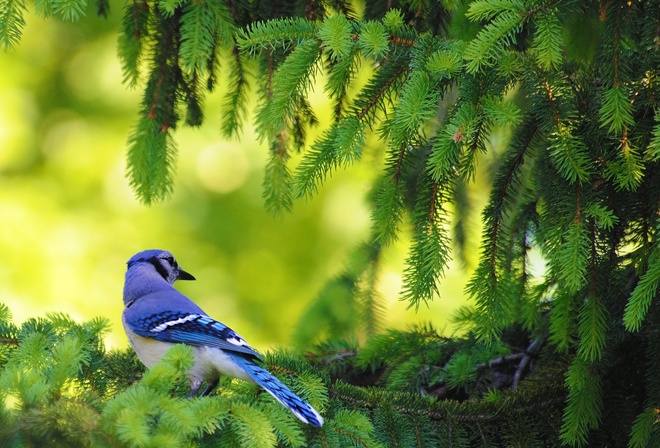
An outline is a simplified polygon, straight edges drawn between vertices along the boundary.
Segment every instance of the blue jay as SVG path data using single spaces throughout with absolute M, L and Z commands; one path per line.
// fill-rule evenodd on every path
M 181 269 L 170 252 L 161 250 L 146 250 L 135 254 L 128 262 L 123 293 L 124 307 L 122 322 L 130 343 L 143 364 L 149 368 L 156 364 L 172 345 L 182 343 L 192 347 L 195 355 L 195 365 L 187 372 L 191 388 L 190 397 L 195 396 L 205 381 L 207 386 L 200 395 L 207 395 L 218 385 L 220 373 L 258 384 L 303 422 L 315 426 L 321 426 L 324 420 L 315 409 L 295 394 L 270 373 L 255 362 L 262 357 L 230 328 L 208 316 L 202 309 L 173 287 L 175 280 L 195 280 L 194 276 Z

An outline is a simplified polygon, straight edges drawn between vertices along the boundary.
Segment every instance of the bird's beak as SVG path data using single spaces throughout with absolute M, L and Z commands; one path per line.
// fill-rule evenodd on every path
M 196 278 L 191 274 L 181 269 L 180 268 L 177 278 L 177 280 L 196 280 Z

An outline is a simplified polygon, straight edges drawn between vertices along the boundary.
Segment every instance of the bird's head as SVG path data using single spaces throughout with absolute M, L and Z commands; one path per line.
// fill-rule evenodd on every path
M 164 279 L 171 284 L 178 280 L 195 280 L 194 276 L 180 268 L 173 255 L 169 252 L 164 250 L 153 249 L 139 252 L 129 259 L 127 263 L 128 270 L 142 266 L 145 268 L 152 269 Z

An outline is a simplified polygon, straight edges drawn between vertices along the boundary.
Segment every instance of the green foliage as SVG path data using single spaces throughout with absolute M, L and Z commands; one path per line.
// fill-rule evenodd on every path
M 602 356 L 602 352 L 605 345 L 605 341 L 607 326 L 607 311 L 597 296 L 593 296 L 584 301 L 579 312 L 579 324 L 578 328 L 579 334 L 578 356 L 588 361 L 593 361 L 600 360 Z
M 624 87 L 620 85 L 616 85 L 604 92 L 601 110 L 600 110 L 602 126 L 607 127 L 610 132 L 620 135 L 626 129 L 633 125 L 635 121 L 632 115 L 632 107 L 630 98 Z
M 590 242 L 582 222 L 579 221 L 568 224 L 563 234 L 563 241 L 559 246 L 556 253 L 551 254 L 556 258 L 557 274 L 558 280 L 569 293 L 575 293 L 584 284 L 588 260 L 588 250 Z
M 239 52 L 236 45 L 232 50 L 232 58 L 229 59 L 229 83 L 228 88 L 229 92 L 223 104 L 223 109 L 227 111 L 222 117 L 221 128 L 222 134 L 227 137 L 237 135 L 243 124 L 248 112 L 247 108 L 249 84 L 247 78 L 247 68 L 244 59 Z M 213 88 L 214 79 L 209 77 L 209 87 Z
M 271 150 L 270 158 L 266 167 L 264 179 L 264 187 L 263 192 L 265 205 L 268 210 L 275 213 L 291 209 L 292 205 L 291 188 L 291 174 L 286 163 L 288 156 L 284 141 L 275 141 Z
M 253 86 L 261 93 L 254 116 L 259 137 L 270 149 L 264 180 L 264 201 L 273 214 L 290 210 L 296 200 L 312 198 L 331 174 L 366 159 L 382 161 L 371 190 L 372 225 L 369 243 L 355 252 L 355 262 L 325 286 L 303 315 L 293 337 L 299 349 L 317 341 L 316 355 L 333 378 L 317 396 L 331 417 L 322 431 L 305 434 L 308 446 L 473 445 L 537 446 L 546 440 L 553 446 L 641 446 L 653 443 L 660 384 L 648 373 L 660 367 L 656 353 L 660 265 L 658 253 L 660 170 L 659 2 L 555 2 L 510 0 L 450 2 L 366 2 L 363 17 L 356 17 L 344 2 L 282 3 L 271 9 L 261 4 L 203 3 L 174 0 L 151 4 L 134 2 L 125 9 L 119 48 L 126 84 L 137 85 L 143 66 L 148 70 L 138 122 L 129 140 L 128 173 L 132 187 L 144 203 L 159 202 L 171 194 L 176 151 L 173 134 L 186 108 L 186 125 L 201 124 L 204 95 L 215 86 L 221 59 L 231 53 L 222 132 L 236 136 L 247 114 L 247 90 Z M 465 190 L 476 180 L 490 182 L 491 193 L 484 209 L 481 252 L 467 290 L 474 304 L 460 316 L 469 332 L 463 340 L 446 340 L 430 328 L 379 333 L 377 287 L 382 250 L 399 237 L 411 238 L 400 296 L 410 308 L 434 300 L 451 256 L 452 221 L 462 248 L 466 234 L 460 223 L 469 207 Z M 94 359 L 76 339 L 62 338 L 49 352 L 50 332 L 36 332 L 21 339 L 20 348 L 3 353 L 8 373 L 18 368 L 10 359 L 30 359 L 40 368 L 2 380 L 32 406 L 66 389 L 79 368 Z M 303 444 L 298 432 L 264 404 L 232 395 L 221 400 L 231 419 L 204 424 L 224 429 L 220 439 L 225 446 Z M 0 41 L 5 49 L 14 46 L 20 37 L 25 6 L 21 1 L 0 0 Z M 312 128 L 319 125 L 311 96 L 321 88 L 333 102 L 333 120 L 312 143 L 306 140 Z M 85 11 L 85 2 L 36 2 L 37 13 L 75 19 Z M 549 403 L 555 417 L 551 426 L 560 437 L 548 435 L 535 411 Z M 139 441 L 157 435 L 143 420 L 124 432 Z M 334 380 L 370 385 L 364 389 Z M 549 378 L 555 379 L 551 389 L 541 386 Z M 179 434 L 201 434 L 199 428 Z
M 587 147 L 580 138 L 575 136 L 575 132 L 571 129 L 558 124 L 558 131 L 551 135 L 551 144 L 550 148 L 552 161 L 561 175 L 571 183 L 577 182 L 581 184 L 587 183 L 591 175 L 591 171 L 587 153 Z
M 325 179 L 334 169 L 347 166 L 360 159 L 361 154 L 364 143 L 364 125 L 354 117 L 349 117 L 338 123 L 312 145 L 296 169 L 293 181 L 293 188 L 294 196 L 299 199 L 303 197 L 311 198 Z
M 402 330 L 391 330 L 369 337 L 361 348 L 352 343 L 325 344 L 307 355 L 309 363 L 284 351 L 267 354 L 266 367 L 323 414 L 327 423 L 321 428 L 308 428 L 254 384 L 223 378 L 217 395 L 191 399 L 183 398 L 189 389 L 184 375 L 193 362 L 191 347 L 173 346 L 160 363 L 145 373 L 132 351 L 106 352 L 101 338 L 108 324 L 99 319 L 79 324 L 61 313 L 27 321 L 19 327 L 13 324 L 7 307 L 0 307 L 0 399 L 0 442 L 4 446 L 24 446 L 27 442 L 51 446 L 184 446 L 291 447 L 314 446 L 336 447 L 445 446 L 561 446 L 562 442 L 583 445 L 588 442 L 588 429 L 596 427 L 603 411 L 601 392 L 600 366 L 576 357 L 571 361 L 554 357 L 549 346 L 543 349 L 543 335 L 529 341 L 530 334 L 512 327 L 503 331 L 499 342 L 484 346 L 470 333 L 461 338 L 446 338 L 429 325 Z M 640 446 L 654 434 L 655 408 L 648 408 L 635 419 L 630 446 Z M 579 414 L 580 418 L 560 420 L 565 399 L 569 399 L 564 414 Z M 570 362 L 567 375 L 568 396 L 560 378 Z M 529 358 L 533 358 L 536 367 L 527 373 Z M 627 413 L 628 405 L 623 405 L 614 412 Z M 573 420 L 580 421 L 580 426 L 571 426 Z M 522 344 L 526 350 L 511 349 Z
M 53 15 L 53 5 L 51 1 L 45 0 L 37 0 L 34 5 L 36 14 L 44 18 L 46 18 Z
M 625 313 L 623 318 L 626 328 L 631 331 L 638 331 L 641 327 L 643 321 L 646 316 L 652 301 L 657 295 L 658 286 L 660 285 L 660 257 L 656 248 L 649 258 L 648 268 L 640 278 L 639 282 L 633 291 L 629 300 L 626 306 Z
M 293 121 L 300 110 L 301 101 L 311 89 L 312 83 L 317 72 L 317 66 L 320 56 L 319 46 L 315 41 L 311 40 L 302 43 L 294 48 L 290 55 L 277 71 L 272 79 L 272 97 L 262 103 L 261 109 L 256 114 L 261 135 L 275 135 L 284 130 L 289 121 Z
M 568 401 L 564 414 L 564 423 L 561 433 L 561 437 L 564 442 L 574 446 L 583 446 L 587 444 L 588 431 L 597 427 L 600 419 L 602 403 L 600 380 L 596 371 L 596 366 L 579 358 L 575 358 L 567 373 L 566 384 L 569 389 Z
M 432 75 L 441 77 L 452 78 L 461 72 L 462 68 L 462 47 L 465 45 L 459 41 L 446 41 L 443 49 L 440 49 L 434 53 L 429 57 L 425 69 Z
M 476 1 L 471 3 L 470 8 L 466 16 L 473 21 L 488 20 L 486 25 L 468 45 L 463 55 L 467 62 L 466 68 L 468 72 L 474 73 L 484 66 L 491 66 L 497 58 L 501 56 L 505 48 L 516 43 L 516 35 L 522 30 L 523 3 L 518 1 L 499 1 L 495 2 L 483 1 Z
M 401 10 L 397 9 L 391 9 L 385 13 L 382 20 L 385 27 L 389 32 L 394 34 L 401 30 L 405 25 L 403 16 Z
M 538 15 L 534 19 L 534 23 L 537 28 L 534 36 L 533 47 L 536 52 L 536 57 L 538 65 L 547 70 L 555 69 L 562 63 L 563 36 L 561 25 L 556 8 L 551 8 L 550 10 Z
M 60 15 L 64 20 L 71 21 L 76 21 L 80 19 L 80 17 L 84 15 L 87 7 L 87 0 L 52 0 L 51 3 L 52 12 L 57 15 Z
M 315 38 L 317 31 L 317 26 L 311 21 L 306 20 L 302 18 L 292 17 L 279 20 L 260 22 L 254 22 L 248 25 L 239 32 L 238 39 L 239 46 L 243 51 L 253 55 L 258 55 L 264 52 L 268 52 L 275 50 L 287 52 L 304 42 Z
M 136 2 L 127 4 L 124 8 L 121 33 L 118 40 L 118 55 L 122 63 L 122 69 L 124 76 L 123 83 L 131 87 L 135 87 L 140 77 L 140 66 L 142 58 L 144 43 L 148 38 L 149 29 L 148 25 L 149 13 L 149 5 L 145 2 L 140 3 Z
M 172 181 L 176 152 L 175 144 L 165 125 L 160 125 L 155 119 L 145 118 L 139 122 L 133 134 L 129 138 L 128 145 L 129 175 L 131 179 L 131 185 L 147 204 L 160 201 L 172 193 Z
M 415 222 L 424 222 L 423 227 L 419 227 L 414 230 L 413 241 L 409 257 L 406 261 L 406 268 L 404 272 L 404 288 L 401 299 L 409 302 L 409 307 L 419 307 L 420 301 L 429 302 L 438 294 L 438 284 L 445 268 L 450 253 L 449 239 L 445 232 L 444 210 L 442 208 L 443 199 L 437 183 L 428 178 L 423 180 L 419 188 L 425 192 L 416 207 L 415 214 Z
M 323 50 L 329 57 L 332 62 L 346 58 L 350 52 L 353 44 L 351 37 L 352 31 L 352 26 L 344 15 L 338 14 L 329 17 L 324 21 L 319 28 L 318 34 L 318 38 L 323 42 L 324 46 Z
M 53 314 L 43 319 L 30 319 L 20 327 L 13 326 L 8 309 L 3 304 L 0 308 L 0 346 L 1 352 L 0 377 L 2 405 L 0 439 L 1 446 L 24 446 L 28 444 L 55 446 L 172 446 L 214 446 L 220 438 L 233 438 L 245 447 L 304 446 L 307 435 L 300 429 L 300 423 L 269 395 L 257 394 L 257 387 L 225 381 L 225 394 L 199 399 L 183 399 L 188 388 L 184 373 L 192 366 L 193 358 L 192 348 L 181 345 L 173 347 L 157 365 L 143 375 L 133 353 L 105 353 L 102 336 L 107 329 L 107 322 L 97 319 L 79 325 L 65 315 Z M 320 409 L 327 407 L 328 398 L 325 383 L 300 362 L 281 354 L 275 357 L 288 372 L 301 371 L 293 389 Z M 354 420 L 343 422 L 339 416 L 339 422 L 347 432 L 363 430 Z M 121 377 L 133 378 L 127 384 Z M 7 406 L 8 398 L 16 404 Z M 271 366 L 271 370 L 278 371 L 278 366 Z
M 383 245 L 387 245 L 396 239 L 399 232 L 399 227 L 403 219 L 404 209 L 404 197 L 401 186 L 396 179 L 390 179 L 384 178 L 375 187 L 375 192 L 373 196 L 374 208 L 372 214 L 372 233 L 377 244 Z
M 624 140 L 622 143 L 621 151 L 617 154 L 616 158 L 607 168 L 606 174 L 611 178 L 619 189 L 635 190 L 640 186 L 643 177 L 644 167 L 636 149 L 630 146 L 629 142 Z
M 615 7 L 598 11 L 606 20 L 602 52 L 588 61 L 571 61 L 562 16 L 581 13 L 570 6 L 505 0 L 494 2 L 468 2 L 466 17 L 481 26 L 473 37 L 460 41 L 427 32 L 398 8 L 356 23 L 337 15 L 318 21 L 318 42 L 279 34 L 270 48 L 285 48 L 282 67 L 296 63 L 296 48 L 310 48 L 310 56 L 298 72 L 314 63 L 313 43 L 328 56 L 323 68 L 329 73 L 325 91 L 338 100 L 336 121 L 305 153 L 294 177 L 294 197 L 310 197 L 335 169 L 354 163 L 365 151 L 366 127 L 376 127 L 387 148 L 382 176 L 374 182 L 372 240 L 384 247 L 397 237 L 408 217 L 412 225 L 412 242 L 404 273 L 402 297 L 413 308 L 434 298 L 449 256 L 447 204 L 457 201 L 456 175 L 465 183 L 475 178 L 477 153 L 489 150 L 488 137 L 511 128 L 514 136 L 499 155 L 491 196 L 483 215 L 485 226 L 480 264 L 467 288 L 477 307 L 469 316 L 478 340 L 495 345 L 507 328 L 518 323 L 535 332 L 547 331 L 556 352 L 578 355 L 567 375 L 569 401 L 564 413 L 562 441 L 575 445 L 585 444 L 600 423 L 602 392 L 599 380 L 585 380 L 590 365 L 608 358 L 612 321 L 622 314 L 616 301 L 626 300 L 626 282 L 616 284 L 614 278 L 625 278 L 628 262 L 643 267 L 649 253 L 643 254 L 657 221 L 647 212 L 651 196 L 638 196 L 639 191 L 659 192 L 652 179 L 657 179 L 656 154 L 657 128 L 655 94 L 658 84 L 649 80 L 645 62 L 633 69 L 634 52 L 645 53 L 651 34 L 633 45 L 632 23 L 645 20 L 631 8 L 617 17 Z M 403 357 L 384 382 L 395 389 L 420 382 L 419 371 L 458 390 L 477 381 L 478 363 L 470 352 L 460 352 L 442 369 L 429 367 L 430 348 L 416 347 L 423 356 Z M 639 328 L 655 295 L 654 259 L 628 302 L 624 322 L 629 329 Z M 347 97 L 347 84 L 353 82 L 359 58 L 374 60 L 376 70 L 353 98 Z M 529 248 L 539 246 L 549 265 L 544 276 L 534 280 L 529 269 Z M 344 279 L 340 301 L 351 309 L 351 281 Z M 283 30 L 291 21 L 272 20 L 271 29 Z M 286 87 L 287 99 L 295 104 L 298 90 Z M 648 229 L 644 240 L 631 236 L 640 228 Z M 607 73 L 604 83 L 594 82 L 595 73 Z M 619 250 L 629 253 L 616 262 L 612 255 Z M 316 76 L 316 65 L 304 76 Z M 633 241 L 639 251 L 624 248 Z M 290 116 L 283 107 L 276 115 Z
M 226 404 L 216 400 L 198 400 L 188 401 L 182 398 L 173 398 L 168 392 L 174 384 L 180 383 L 185 371 L 191 367 L 193 356 L 192 349 L 184 346 L 178 346 L 170 350 L 159 364 L 145 374 L 141 382 L 119 393 L 107 402 L 100 417 L 110 433 L 116 433 L 118 440 L 129 446 L 142 446 L 161 443 L 167 446 L 180 446 L 190 440 L 217 428 L 227 416 Z
M 220 32 L 218 28 L 228 22 L 233 27 L 231 20 L 222 3 L 208 2 L 194 2 L 185 6 L 182 11 L 180 35 L 181 42 L 179 51 L 180 65 L 184 71 L 203 73 L 216 48 L 216 36 Z M 224 36 L 232 36 L 232 28 L 221 31 Z M 219 39 L 221 43 L 225 42 Z
M 25 21 L 23 15 L 26 10 L 25 2 L 21 0 L 3 0 L 0 3 L 0 44 L 5 51 L 15 46 L 20 41 L 22 30 L 25 25 Z
M 631 448 L 640 448 L 649 446 L 652 433 L 655 430 L 654 425 L 657 421 L 657 410 L 653 408 L 648 408 L 637 417 L 631 431 L 631 438 L 628 446 Z
M 363 56 L 377 58 L 384 56 L 388 48 L 388 35 L 384 25 L 380 22 L 374 21 L 367 21 L 362 24 L 359 40 L 360 51 L 365 55 Z
M 657 161 L 660 160 L 660 113 L 656 112 L 655 117 L 655 125 L 652 132 L 652 136 L 647 149 L 647 156 L 649 160 Z

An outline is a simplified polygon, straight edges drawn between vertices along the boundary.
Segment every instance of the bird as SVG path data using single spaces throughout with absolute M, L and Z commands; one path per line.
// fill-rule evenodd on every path
M 217 387 L 221 375 L 238 378 L 259 385 L 304 423 L 319 427 L 325 422 L 318 411 L 294 393 L 267 370 L 257 363 L 264 358 L 240 336 L 229 327 L 210 317 L 197 305 L 173 286 L 176 280 L 195 280 L 194 276 L 182 269 L 169 251 L 156 249 L 140 251 L 128 260 L 123 291 L 124 309 L 122 315 L 122 322 L 130 344 L 143 364 L 151 369 L 173 345 L 180 343 L 193 347 L 195 362 L 187 374 L 191 389 L 188 398 L 197 396 L 203 383 L 208 385 L 198 396 L 206 396 Z

